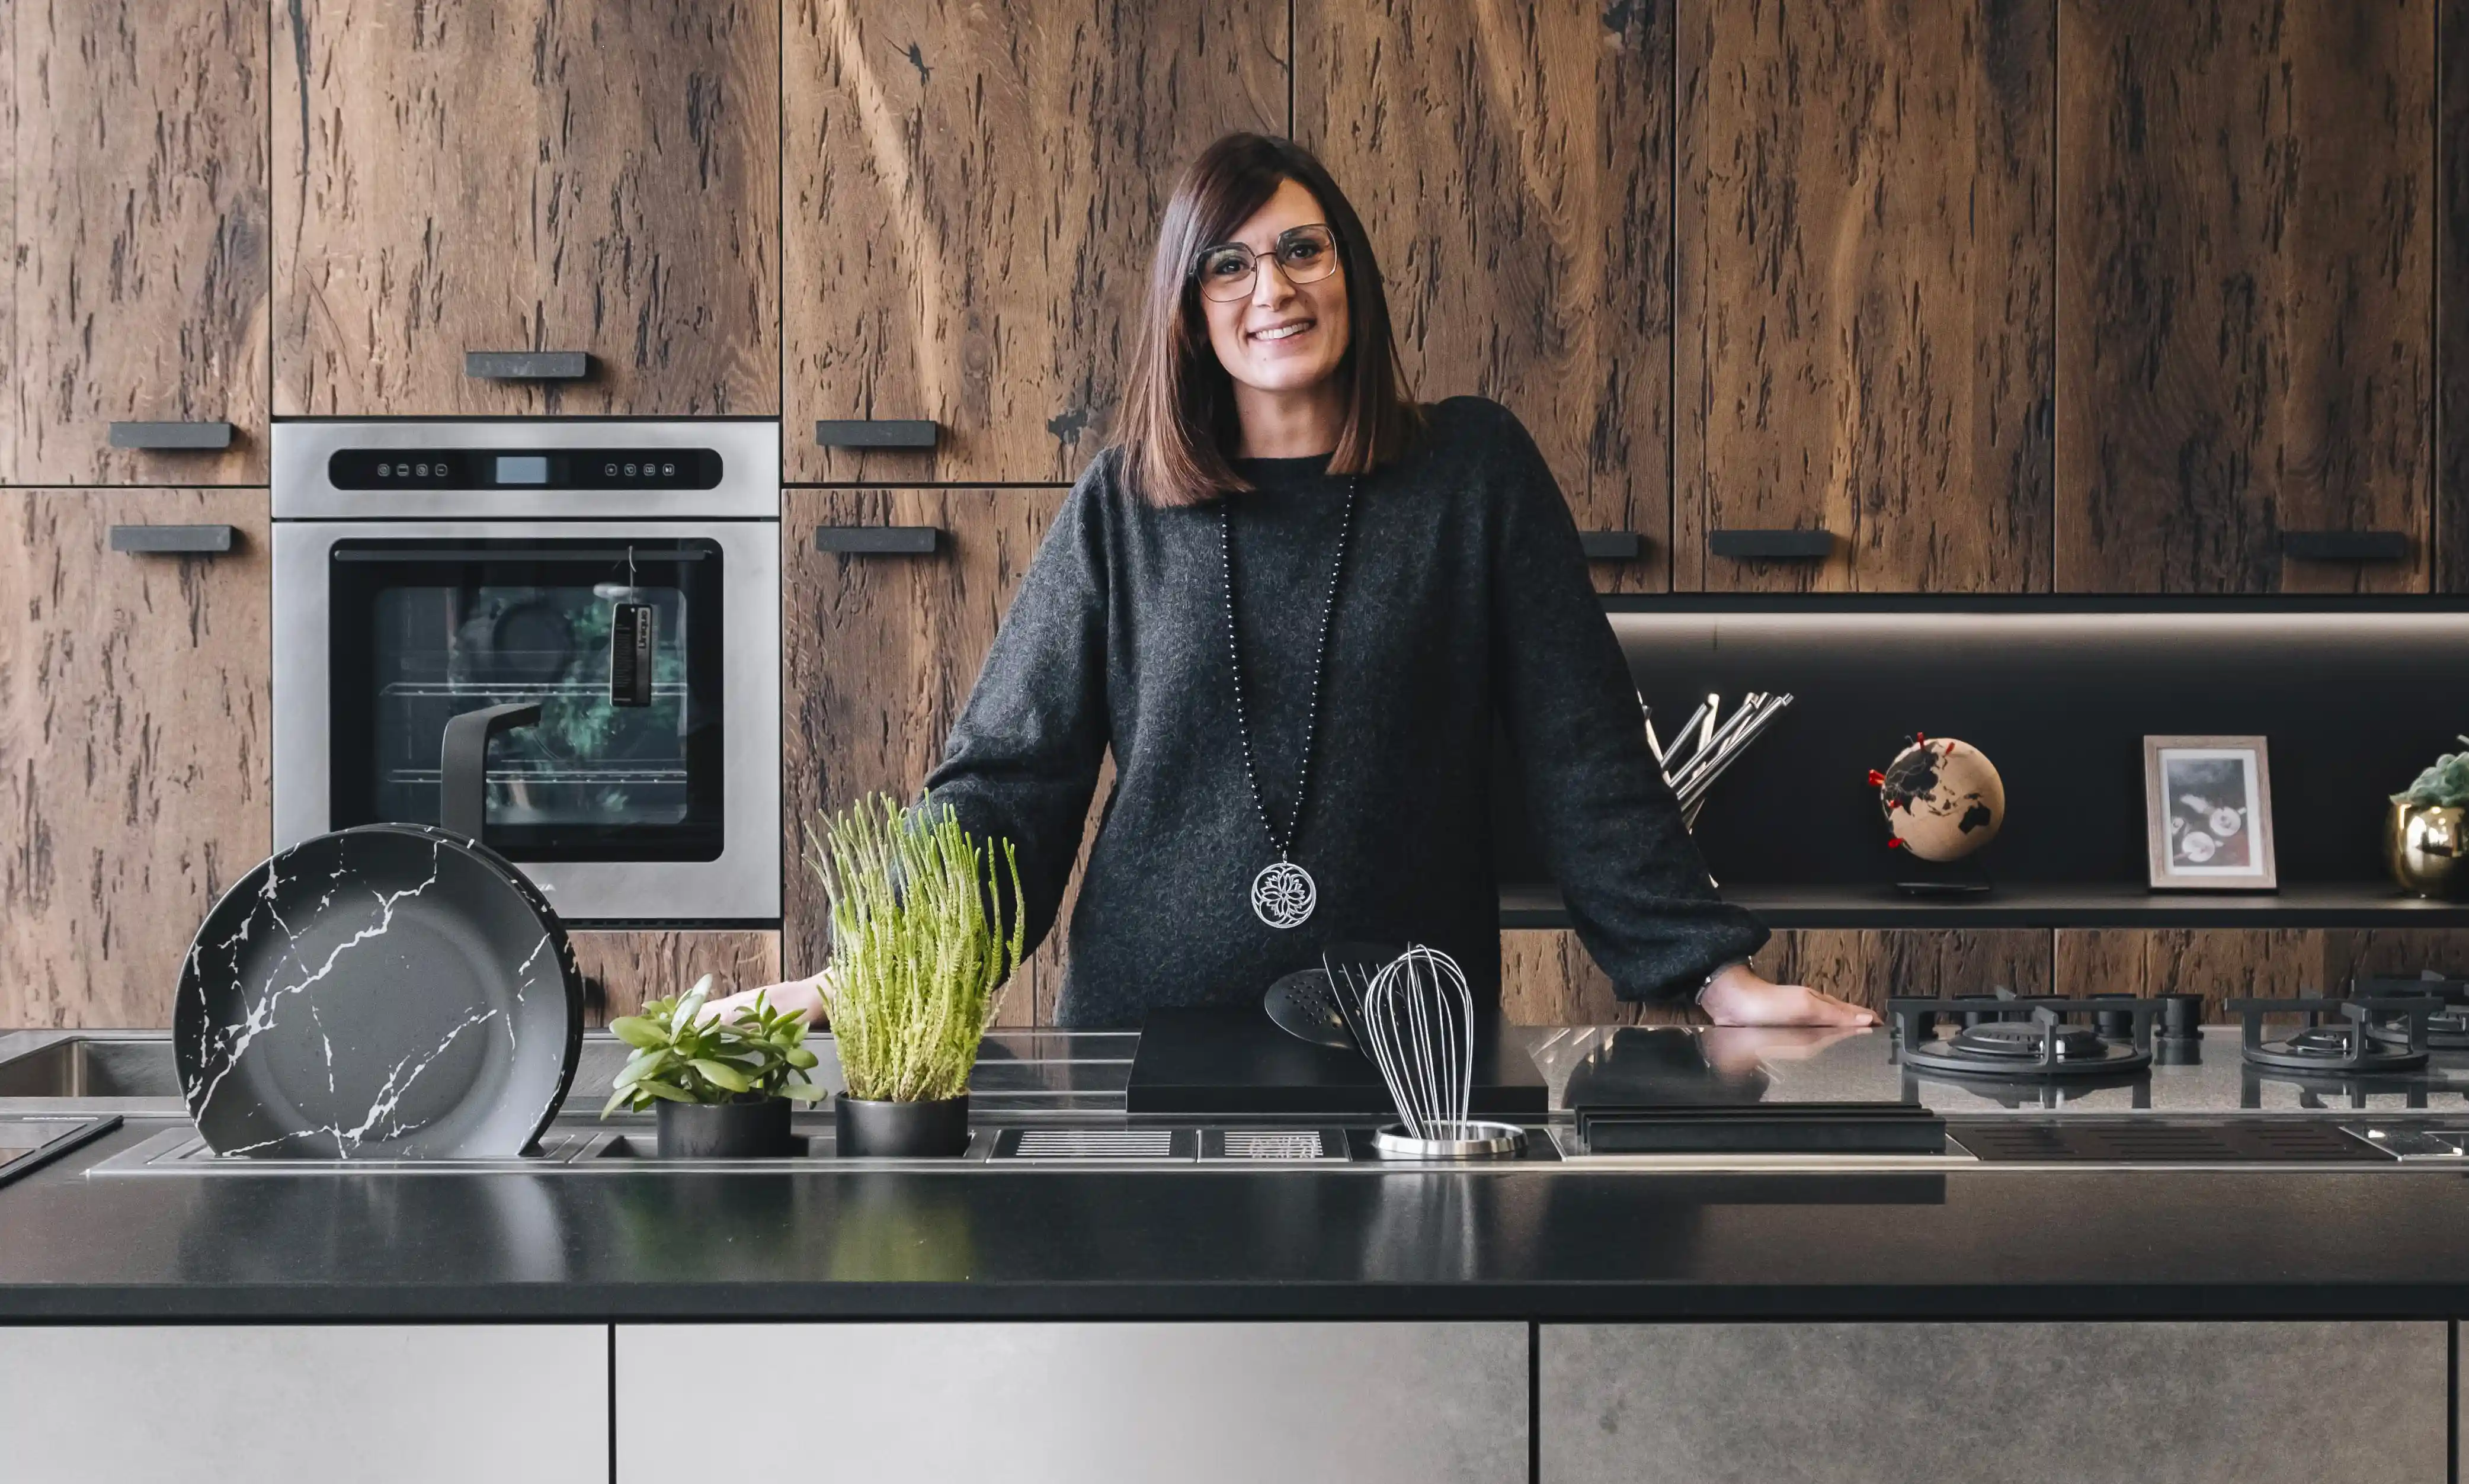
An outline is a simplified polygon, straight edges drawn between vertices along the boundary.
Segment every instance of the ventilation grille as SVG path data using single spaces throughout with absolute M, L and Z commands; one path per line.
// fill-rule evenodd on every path
M 1290 1160 L 1321 1159 L 1328 1153 L 1322 1132 L 1315 1130 L 1228 1130 L 1224 1136 L 1224 1157 L 1231 1159 Z
M 2325 1124 L 2258 1120 L 2226 1124 L 2130 1122 L 1996 1123 L 1960 1126 L 1951 1130 L 1953 1138 L 1981 1160 L 1991 1162 L 2204 1163 L 2293 1162 L 2387 1163 L 2390 1157 Z
M 1174 1130 L 1055 1130 L 1036 1129 L 1022 1130 L 1007 1152 L 1009 1157 L 1026 1160 L 1055 1159 L 1080 1160 L 1104 1159 L 1142 1160 L 1165 1160 L 1177 1157 Z

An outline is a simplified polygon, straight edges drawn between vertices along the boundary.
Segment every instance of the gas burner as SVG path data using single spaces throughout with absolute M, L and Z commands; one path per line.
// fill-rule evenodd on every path
M 2120 997 L 2096 999 L 2019 998 L 2004 993 L 1996 997 L 1966 996 L 1936 999 L 1894 998 L 1887 1003 L 1899 1059 L 1909 1071 L 1967 1077 L 2042 1081 L 2112 1076 L 2151 1064 L 2154 1023 L 2162 1011 L 2157 1001 Z M 1941 1023 L 1959 1027 L 1950 1039 L 1937 1036 Z M 2120 1034 L 2105 1034 L 2114 1024 Z
M 2425 1045 L 2431 1050 L 2469 1050 L 2469 981 L 2427 974 L 2416 978 L 2358 976 L 2349 981 L 2350 997 L 2432 997 L 2440 1001 L 2440 1006 L 2425 1017 Z M 2406 1043 L 2406 1027 L 2381 1023 L 2369 1024 L 2369 1034 L 2379 1040 Z
M 2444 1008 L 2441 1000 L 2430 997 L 2377 997 L 2338 998 L 2319 997 L 2285 1000 L 2231 1000 L 2226 1007 L 2242 1017 L 2243 1057 L 2250 1065 L 2325 1076 L 2342 1076 L 2411 1070 L 2428 1062 L 2428 1018 Z M 2305 1014 L 2306 1026 L 2280 1039 L 2266 1039 L 2265 1017 L 2271 1014 Z

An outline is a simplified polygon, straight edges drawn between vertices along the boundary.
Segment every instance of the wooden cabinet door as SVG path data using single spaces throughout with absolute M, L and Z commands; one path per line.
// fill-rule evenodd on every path
M 787 874 L 784 885 L 783 967 L 790 975 L 811 975 L 829 958 L 828 911 L 823 892 L 802 859 L 806 827 L 820 811 L 844 810 L 860 798 L 886 791 L 905 802 L 915 800 L 977 679 L 1004 611 L 1067 492 L 1059 489 L 832 491 L 795 489 L 783 492 L 784 782 Z M 1073 899 L 1067 893 L 1054 931 L 1010 990 L 1002 1019 L 1006 1025 L 1050 1022 L 1060 984 L 1064 934 Z M 933 528 L 937 549 L 927 555 L 844 555 L 817 549 L 818 527 Z M 1093 826 L 1111 784 L 1111 771 L 1100 776 L 1092 808 Z
M 1212 139 L 1234 129 L 1286 132 L 1288 13 L 1283 0 L 998 0 L 964 7 L 936 0 L 790 0 L 784 82 L 787 408 L 783 475 L 791 481 L 1070 481 L 1101 445 L 1119 400 L 1119 377 L 1135 338 L 1159 217 L 1177 172 Z M 815 423 L 849 420 L 931 420 L 940 425 L 940 447 L 927 452 L 819 447 Z
M 610 1476 L 609 1332 L 604 1325 L 167 1325 L 0 1327 L 0 1387 L 10 1399 L 8 1475 L 12 1479 L 139 1484 L 176 1478 L 313 1484 L 348 1477 L 358 1484 L 603 1484 Z M 150 1398 L 142 1408 L 127 1404 L 138 1393 Z
M 2429 968 L 2453 976 L 2469 975 L 2469 930 L 2414 928 L 2336 929 L 2187 929 L 2088 928 L 2057 930 L 2055 956 L 2057 993 L 2067 996 L 2105 993 L 2202 994 L 2206 1023 L 2233 1022 L 2223 1002 L 2240 997 L 2283 998 L 2342 993 L 2352 974 L 2412 976 Z
M 2002 986 L 2026 995 L 2048 993 L 2052 980 L 2050 933 L 2041 929 L 1788 929 L 1777 931 L 1751 962 L 1760 973 L 1776 982 L 1804 984 L 1881 1011 L 1889 996 L 1984 993 Z M 1701 1018 L 1692 1006 L 1646 1006 L 1618 1000 L 1608 978 L 1593 962 L 1572 929 L 1520 929 L 1502 932 L 1503 1012 L 1512 1023 L 1542 1025 L 1652 1023 Z
M 1678 43 L 1677 344 L 1673 585 L 1684 590 L 2037 591 L 2048 588 L 2055 194 L 2053 0 L 1988 6 L 1932 0 L 1904 6 L 1699 4 L 1681 8 Z M 1770 532 L 1826 533 L 1815 555 L 1778 555 Z
M 234 0 L 57 0 L 0 7 L 0 110 L 8 144 L 0 151 L 0 210 L 13 224 L 7 263 L 0 270 L 0 484 L 263 483 L 266 476 L 268 175 L 265 126 L 267 74 L 265 7 Z M 167 451 L 112 448 L 113 422 L 230 423 L 228 447 Z
M 603 1027 L 615 1017 L 638 1013 L 647 1001 L 681 993 L 706 973 L 714 977 L 714 997 L 781 981 L 780 934 L 775 930 L 719 929 L 715 930 L 579 930 L 568 933 L 576 963 L 585 979 L 588 1024 Z
M 2058 126 L 2067 153 L 2061 181 L 2057 579 L 2062 590 L 2150 592 L 2423 591 L 2429 586 L 2433 415 L 2434 0 L 2264 7 L 2062 0 Z M 2319 560 L 2284 549 L 2285 537 L 2372 532 L 2399 541 L 2397 560 Z
M 1542 1326 L 1538 1336 L 1537 1406 L 1540 1484 L 1811 1484 L 1841 1480 L 2145 1479 L 2278 1484 L 2334 1478 L 2365 1484 L 2414 1484 L 2446 1476 L 2450 1351 L 2449 1328 L 2440 1321 L 2363 1323 L 1803 1323 Z M 2344 1406 L 2325 1407 L 2320 1396 L 2325 1377 L 2340 1376 Z M 1996 1245 L 1984 1235 L 1978 1260 L 1996 1261 Z
M 778 11 L 775 0 L 495 0 L 448 6 L 414 0 L 295 0 L 275 7 L 274 152 L 290 180 L 275 194 L 275 404 L 278 414 L 366 416 L 483 414 L 768 415 L 777 410 Z M 584 352 L 591 360 L 583 381 L 482 380 L 467 375 L 467 352 Z
M 1534 435 L 1583 531 L 1639 538 L 1638 556 L 1596 562 L 1595 582 L 1604 591 L 1661 591 L 1670 584 L 1672 7 L 1569 0 L 1465 0 L 1439 5 L 1404 0 L 1296 0 L 1294 135 L 1318 153 L 1362 215 L 1380 259 L 1403 360 L 1416 393 L 1426 400 L 1475 393 L 1505 402 Z
M 10 619 L 0 629 L 0 815 L 10 822 L 11 844 L 0 856 L 0 1026 L 169 1026 L 180 962 L 214 899 L 268 854 L 270 696 L 267 509 L 265 490 L 150 491 L 35 490 L 0 492 L 0 593 Z M 136 555 L 110 550 L 113 525 L 230 526 L 234 549 L 217 556 Z

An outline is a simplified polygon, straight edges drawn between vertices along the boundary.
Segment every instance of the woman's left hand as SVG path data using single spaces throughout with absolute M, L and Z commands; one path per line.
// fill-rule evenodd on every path
M 1706 987 L 1697 1001 L 1718 1026 L 1805 1026 L 1863 1027 L 1878 1024 L 1876 1014 L 1847 1001 L 1804 986 L 1776 984 L 1763 977 L 1743 964 L 1725 967 Z

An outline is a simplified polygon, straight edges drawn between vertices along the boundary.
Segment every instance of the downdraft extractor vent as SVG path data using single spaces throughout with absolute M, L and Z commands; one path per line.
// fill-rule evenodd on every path
M 1066 1129 L 1035 1128 L 1004 1130 L 992 1156 L 996 1160 L 1045 1161 L 1190 1161 L 1194 1156 L 1195 1142 L 1192 1130 L 1165 1128 L 1108 1129 Z

